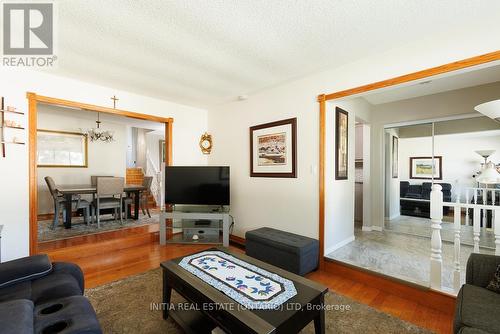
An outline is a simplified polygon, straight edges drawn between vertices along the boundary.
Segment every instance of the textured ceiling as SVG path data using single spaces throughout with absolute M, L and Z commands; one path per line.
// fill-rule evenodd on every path
M 236 99 L 237 95 L 250 94 L 268 87 L 330 67 L 336 66 L 430 36 L 436 32 L 455 32 L 499 19 L 500 1 L 494 0 L 313 0 L 180 0 L 176 1 L 154 0 L 58 0 L 59 36 L 58 51 L 59 67 L 53 73 L 191 105 L 208 106 Z

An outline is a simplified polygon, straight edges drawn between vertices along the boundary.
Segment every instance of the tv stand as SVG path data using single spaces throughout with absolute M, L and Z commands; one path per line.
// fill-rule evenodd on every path
M 225 247 L 229 246 L 229 212 L 197 212 L 175 211 L 164 211 L 160 213 L 160 245 L 165 245 L 168 243 L 192 243 L 221 244 Z M 202 240 L 198 239 L 186 240 L 182 238 L 175 238 L 173 237 L 169 240 L 167 240 L 167 231 L 169 231 L 170 235 L 174 236 L 173 229 L 185 231 L 188 227 L 185 227 L 184 221 L 209 221 L 215 220 L 222 221 L 222 227 L 211 227 L 207 227 L 213 230 L 217 230 L 217 240 Z M 167 224 L 167 220 L 182 220 L 181 224 Z M 195 224 L 197 228 L 202 229 L 207 228 L 206 225 L 199 225 Z M 220 240 L 219 233 L 222 229 L 222 243 Z

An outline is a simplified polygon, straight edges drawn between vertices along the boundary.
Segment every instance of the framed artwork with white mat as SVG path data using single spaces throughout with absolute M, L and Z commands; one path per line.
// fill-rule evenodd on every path
M 297 138 L 296 133 L 296 118 L 293 118 L 250 127 L 250 177 L 263 177 L 296 178 L 296 142 Z

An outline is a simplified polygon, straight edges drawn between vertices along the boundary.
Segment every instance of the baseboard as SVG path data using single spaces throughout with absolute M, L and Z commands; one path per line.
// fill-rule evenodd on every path
M 362 231 L 364 231 L 368 232 L 372 231 L 372 226 L 362 226 Z
M 239 248 L 244 249 L 245 247 L 245 242 L 246 242 L 245 238 L 239 237 L 235 235 L 230 234 L 229 238 L 230 244 L 231 244 Z
M 325 255 L 329 254 L 342 247 L 354 241 L 355 239 L 354 235 L 350 237 L 330 247 L 326 249 L 324 253 Z
M 385 217 L 386 220 L 393 220 L 401 216 L 401 214 L 399 213 L 392 215 L 389 217 Z
M 371 228 L 373 231 L 377 231 L 381 232 L 383 231 L 383 227 L 372 225 Z

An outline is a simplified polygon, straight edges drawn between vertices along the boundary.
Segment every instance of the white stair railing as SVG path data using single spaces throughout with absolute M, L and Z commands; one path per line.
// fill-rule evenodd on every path
M 146 154 L 147 158 L 147 162 L 146 175 L 153 177 L 151 188 L 151 192 L 154 198 L 157 205 L 160 209 L 163 209 L 162 200 L 162 172 L 155 164 L 150 155 L 148 150 Z
M 430 206 L 431 228 L 431 255 L 430 282 L 431 288 L 437 289 L 441 289 L 442 256 L 441 226 L 443 215 L 443 194 L 441 185 L 433 184 L 430 196 L 431 205 Z
M 465 225 L 470 226 L 469 213 L 469 209 L 473 211 L 472 218 L 473 252 L 480 253 L 480 246 L 481 228 L 486 229 L 487 223 L 488 211 L 491 211 L 492 223 L 493 231 L 495 239 L 495 254 L 500 256 L 500 195 L 500 189 L 470 188 L 465 188 L 465 203 L 460 202 L 461 196 L 458 194 L 455 202 L 443 202 L 442 186 L 434 184 L 430 195 L 431 215 L 431 255 L 430 284 L 431 288 L 435 289 L 442 290 L 442 251 L 441 228 L 444 206 L 454 208 L 454 234 L 453 287 L 457 293 L 462 284 L 461 277 L 461 264 L 460 260 L 462 229 L 461 224 L 462 209 L 465 209 Z M 488 204 L 488 196 L 489 191 L 491 195 L 491 204 Z M 483 226 L 481 226 L 481 217 Z

